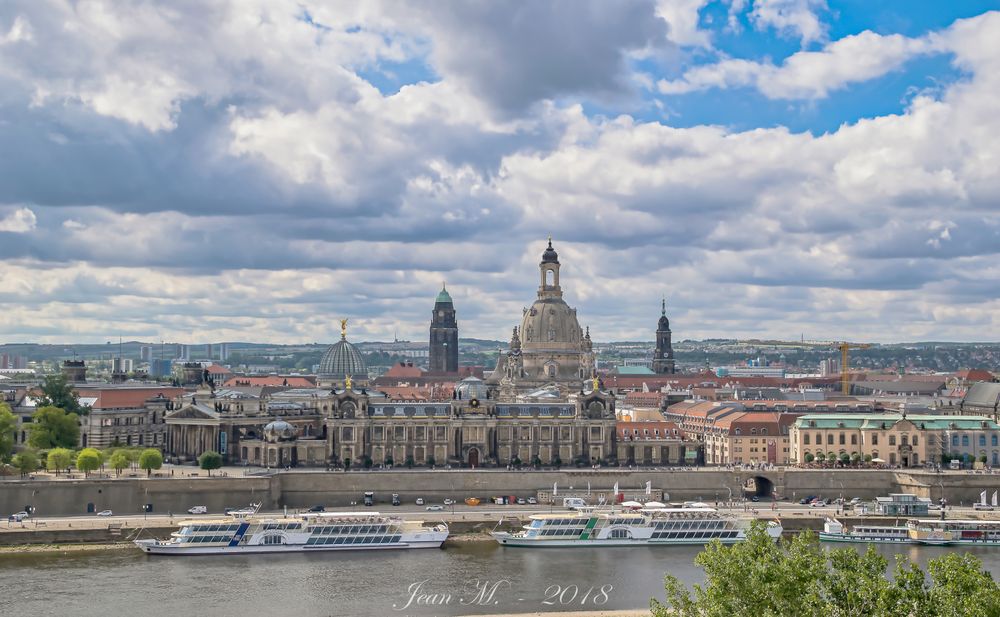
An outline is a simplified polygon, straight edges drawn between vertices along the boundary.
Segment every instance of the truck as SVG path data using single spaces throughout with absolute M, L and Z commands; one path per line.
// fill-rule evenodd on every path
M 370 491 L 365 491 L 363 498 L 363 502 L 365 506 L 374 506 L 374 492 Z
M 581 498 L 577 497 L 567 497 L 563 499 L 563 507 L 571 509 L 575 509 L 583 507 L 587 505 L 585 501 Z

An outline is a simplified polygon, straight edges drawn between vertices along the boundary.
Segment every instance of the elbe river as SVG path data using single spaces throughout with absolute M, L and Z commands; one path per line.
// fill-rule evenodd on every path
M 502 547 L 491 542 L 469 542 L 443 549 L 268 555 L 181 557 L 149 556 L 133 550 L 113 550 L 85 553 L 0 555 L 0 616 L 182 617 L 207 616 L 383 617 L 442 616 L 550 611 L 646 608 L 651 597 L 662 598 L 662 577 L 667 571 L 689 584 L 703 581 L 703 572 L 692 562 L 702 547 L 641 547 L 534 549 Z M 894 554 L 906 554 L 926 569 L 926 561 L 953 549 L 939 547 L 881 546 L 877 549 L 889 558 L 891 570 Z M 995 577 L 1000 576 L 1000 548 L 971 549 Z

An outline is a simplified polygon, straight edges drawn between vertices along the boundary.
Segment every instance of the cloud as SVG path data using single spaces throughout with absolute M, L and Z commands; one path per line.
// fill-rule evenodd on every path
M 0 232 L 19 233 L 25 233 L 34 230 L 36 226 L 36 217 L 34 213 L 30 208 L 24 207 L 20 207 L 4 215 L 4 209 L 0 207 Z
M 752 9 L 749 16 L 755 27 L 761 30 L 768 28 L 773 28 L 781 34 L 791 35 L 800 39 L 803 45 L 811 42 L 825 39 L 827 30 L 826 26 L 820 20 L 818 12 L 827 8 L 826 0 L 754 0 Z
M 563 263 L 563 289 L 598 339 L 650 338 L 665 292 L 676 337 L 842 335 L 853 339 L 976 338 L 1000 324 L 997 202 L 1000 192 L 995 153 L 1000 17 L 989 12 L 919 38 L 861 32 L 794 55 L 777 64 L 736 57 L 688 71 L 666 89 L 749 86 L 779 100 L 816 99 L 930 53 L 949 54 L 964 78 L 912 97 L 899 113 L 867 117 L 818 135 L 777 126 L 739 131 L 711 125 L 679 127 L 636 114 L 635 65 L 680 46 L 677 63 L 702 61 L 715 32 L 699 17 L 702 4 L 519 4 L 467 3 L 450 13 L 394 2 L 360 4 L 220 2 L 133 6 L 134 12 L 103 3 L 23 3 L 0 8 L 0 34 L 21 15 L 33 38 L 0 46 L 0 143 L 0 193 L 0 220 L 9 227 L 0 246 L 0 339 L 105 340 L 109 328 L 143 340 L 261 340 L 296 343 L 337 339 L 336 317 L 351 316 L 357 339 L 425 338 L 427 315 L 443 278 L 456 300 L 463 336 L 505 338 L 536 291 L 539 254 L 551 232 Z M 392 89 L 378 89 L 369 76 L 404 65 L 420 68 Z M 719 92 L 720 107 L 743 95 Z
M 870 31 L 865 31 L 856 35 L 850 35 L 828 44 L 821 51 L 800 51 L 788 57 L 779 65 L 742 59 L 725 59 L 713 64 L 697 66 L 685 72 L 681 78 L 674 80 L 661 80 L 657 86 L 662 94 L 676 95 L 714 88 L 720 89 L 746 87 L 756 88 L 769 99 L 819 99 L 827 97 L 830 93 L 856 83 L 879 77 L 899 68 L 918 55 L 940 51 L 930 38 L 913 39 L 896 34 L 880 35 Z

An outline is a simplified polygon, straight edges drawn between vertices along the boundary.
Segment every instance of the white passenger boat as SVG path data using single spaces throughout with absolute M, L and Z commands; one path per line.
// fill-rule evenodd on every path
M 133 542 L 145 552 L 150 554 L 193 555 L 330 551 L 439 548 L 448 536 L 448 527 L 442 523 L 428 526 L 421 521 L 411 521 L 383 515 L 376 512 L 309 514 L 284 518 L 257 516 L 255 511 L 232 513 L 229 519 L 186 520 L 179 523 L 179 531 L 172 533 L 170 540 L 142 539 Z
M 849 529 L 845 528 L 843 524 L 835 519 L 827 518 L 823 530 L 819 534 L 819 540 L 829 542 L 868 543 L 903 544 L 913 543 L 908 526 L 855 525 Z
M 929 545 L 951 545 L 996 546 L 1000 545 L 1000 521 L 967 520 L 910 519 L 907 525 L 912 542 Z
M 531 515 L 529 524 L 517 532 L 493 531 L 492 536 L 501 545 L 519 547 L 559 547 L 704 544 L 716 539 L 726 544 L 744 541 L 750 521 L 723 515 L 713 508 L 670 508 L 642 509 L 634 512 L 606 511 L 589 509 L 575 512 Z M 772 521 L 767 523 L 767 532 L 775 540 L 782 534 L 781 524 Z

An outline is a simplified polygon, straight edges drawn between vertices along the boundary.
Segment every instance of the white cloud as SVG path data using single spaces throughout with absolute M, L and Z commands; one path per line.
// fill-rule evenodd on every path
M 757 29 L 775 28 L 779 33 L 788 34 L 798 37 L 804 45 L 811 42 L 822 40 L 826 37 L 826 27 L 821 21 L 817 13 L 826 8 L 826 0 L 754 0 L 750 18 Z
M 0 46 L 21 42 L 33 41 L 33 32 L 30 24 L 24 16 L 18 14 L 14 19 L 9 29 L 6 33 L 0 34 Z
M 668 35 L 670 40 L 680 46 L 711 48 L 711 39 L 710 32 L 700 27 L 700 10 L 708 4 L 708 0 L 658 0 L 656 11 L 666 21 L 670 28 Z
M 35 229 L 37 221 L 35 213 L 29 208 L 25 207 L 21 207 L 4 215 L 4 209 L 0 209 L 0 232 L 21 233 L 29 232 Z
M 856 35 L 850 35 L 828 44 L 821 51 L 800 51 L 786 58 L 781 65 L 738 59 L 725 59 L 717 63 L 699 66 L 689 70 L 678 80 L 660 80 L 658 88 L 662 94 L 681 94 L 714 88 L 754 87 L 770 99 L 817 99 L 827 97 L 830 92 L 884 75 L 901 67 L 904 63 L 918 55 L 938 51 L 942 48 L 927 37 L 915 39 L 896 34 L 880 35 L 870 31 L 865 31 Z

